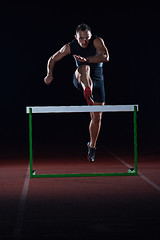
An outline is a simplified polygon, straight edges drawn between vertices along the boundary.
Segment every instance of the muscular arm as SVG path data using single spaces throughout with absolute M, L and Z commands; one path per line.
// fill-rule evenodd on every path
M 87 61 L 92 63 L 107 62 L 109 61 L 109 55 L 108 50 L 104 43 L 104 41 L 100 38 L 96 38 L 94 41 L 94 45 L 98 53 L 96 56 L 91 56 L 87 58 Z
M 67 44 L 62 47 L 62 48 L 49 58 L 47 65 L 47 75 L 44 79 L 44 80 L 47 85 L 50 84 L 53 79 L 53 70 L 55 66 L 55 63 L 61 60 L 61 59 L 69 54 L 70 54 L 70 46 L 71 45 Z
M 100 38 L 96 38 L 93 43 L 94 43 L 94 45 L 98 53 L 96 56 L 90 56 L 86 58 L 80 56 L 74 55 L 74 57 L 78 60 L 82 62 L 88 62 L 93 63 L 108 62 L 109 60 L 109 55 L 108 50 L 104 43 L 104 41 Z

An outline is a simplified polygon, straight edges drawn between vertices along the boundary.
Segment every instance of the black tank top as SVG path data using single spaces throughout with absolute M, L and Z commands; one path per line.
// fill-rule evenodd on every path
M 90 40 L 89 45 L 88 44 L 87 48 L 82 48 L 79 44 L 77 40 L 75 38 L 71 43 L 70 41 L 70 46 L 71 54 L 74 55 L 79 55 L 86 58 L 90 56 L 94 56 L 98 54 L 96 48 L 95 48 L 93 43 L 97 36 L 93 35 L 92 36 Z M 95 74 L 96 75 L 102 74 L 103 72 L 103 68 L 102 70 L 103 64 L 104 63 L 91 63 L 81 62 L 77 60 L 74 57 L 76 64 L 76 66 L 77 68 L 81 66 L 82 65 L 86 65 L 86 64 L 90 66 L 91 70 L 91 72 Z

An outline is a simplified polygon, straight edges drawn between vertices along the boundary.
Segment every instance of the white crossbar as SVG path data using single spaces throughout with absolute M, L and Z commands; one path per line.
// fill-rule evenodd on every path
M 106 105 L 102 106 L 100 105 L 95 105 L 93 106 L 30 106 L 26 107 L 26 113 L 29 113 L 29 109 L 32 109 L 32 113 L 70 113 L 87 112 L 130 112 L 134 111 L 134 106 L 136 106 L 138 112 L 138 105 Z

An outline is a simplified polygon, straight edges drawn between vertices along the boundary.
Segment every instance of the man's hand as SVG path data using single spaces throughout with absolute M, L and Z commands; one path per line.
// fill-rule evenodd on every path
M 75 55 L 72 55 L 76 58 L 75 59 L 81 62 L 87 62 L 87 59 L 83 57 L 82 58 L 79 54 L 79 56 Z
M 53 78 L 52 76 L 48 75 L 44 78 L 44 82 L 48 85 L 52 82 Z

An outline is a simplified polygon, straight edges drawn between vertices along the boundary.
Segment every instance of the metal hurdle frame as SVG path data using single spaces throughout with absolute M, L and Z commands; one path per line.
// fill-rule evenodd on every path
M 41 107 L 37 106 L 32 106 L 26 107 L 26 113 L 29 114 L 29 148 L 30 170 L 30 177 L 33 178 L 47 178 L 51 177 L 55 178 L 66 177 L 93 177 L 114 176 L 137 176 L 138 174 L 138 161 L 137 140 L 137 111 L 139 111 L 138 105 L 111 105 L 97 106 L 93 105 L 95 106 L 43 106 Z M 36 174 L 36 170 L 33 170 L 33 155 L 32 134 L 32 114 L 35 113 L 78 113 L 81 112 L 133 112 L 133 116 L 134 136 L 134 168 L 132 168 L 128 169 L 128 172 L 121 173 L 75 173 L 67 174 L 69 173 L 63 174 Z

